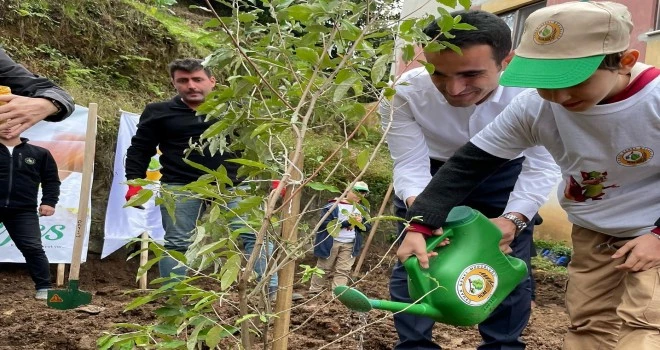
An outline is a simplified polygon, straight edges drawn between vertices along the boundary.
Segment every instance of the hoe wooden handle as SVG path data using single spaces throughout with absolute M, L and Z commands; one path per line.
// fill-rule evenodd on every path
M 80 197 L 77 218 L 73 251 L 69 276 L 69 280 L 78 280 L 82 255 L 83 246 L 87 225 L 87 217 L 89 206 L 89 198 L 91 190 L 92 178 L 94 165 L 97 121 L 98 105 L 90 102 L 87 121 L 86 140 L 85 144 Z

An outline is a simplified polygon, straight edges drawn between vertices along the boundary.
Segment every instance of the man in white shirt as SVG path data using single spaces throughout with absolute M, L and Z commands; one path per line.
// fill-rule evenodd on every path
M 494 119 L 522 89 L 499 87 L 499 76 L 511 58 L 511 31 L 498 16 L 482 11 L 461 12 L 462 22 L 473 25 L 477 30 L 461 30 L 452 32 L 455 38 L 438 37 L 438 42 L 447 41 L 461 49 L 462 56 L 448 49 L 434 52 L 425 52 L 426 60 L 434 66 L 434 72 L 430 75 L 425 68 L 418 68 L 405 73 L 397 83 L 407 82 L 396 86 L 397 93 L 392 100 L 381 103 L 381 117 L 394 164 L 395 204 L 398 216 L 405 217 L 406 210 L 427 185 L 434 174 L 454 152 Z M 488 217 L 509 237 L 517 236 L 512 245 L 500 248 L 529 263 L 534 217 L 559 177 L 558 168 L 544 148 L 534 148 L 507 162 L 460 203 L 478 210 Z M 525 344 L 519 338 L 529 319 L 531 304 L 531 285 L 529 279 L 523 281 L 479 328 L 483 341 L 478 349 L 525 349 Z M 400 338 L 394 349 L 440 349 L 432 340 L 433 319 L 399 313 L 394 316 L 395 326 Z M 392 273 L 390 284 L 391 300 L 409 302 L 406 270 L 398 262 Z M 436 38 L 441 33 L 436 23 L 432 23 L 424 31 L 429 37 Z M 400 224 L 399 233 L 404 230 Z

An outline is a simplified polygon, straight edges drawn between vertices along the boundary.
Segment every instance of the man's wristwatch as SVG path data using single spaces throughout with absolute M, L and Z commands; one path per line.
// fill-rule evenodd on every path
M 57 111 L 50 115 L 57 115 L 61 113 L 63 109 L 63 107 L 61 103 L 55 99 L 50 97 L 42 97 L 44 98 L 51 102 L 57 109 Z
M 506 219 L 507 219 L 513 222 L 516 227 L 515 235 L 516 237 L 527 227 L 527 223 L 522 220 L 516 216 L 510 213 L 505 213 L 499 216 Z

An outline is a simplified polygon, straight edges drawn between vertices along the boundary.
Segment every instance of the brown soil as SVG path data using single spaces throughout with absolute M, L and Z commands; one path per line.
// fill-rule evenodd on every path
M 0 349 L 24 350 L 38 350 L 95 349 L 98 336 L 104 331 L 111 329 L 112 323 L 127 322 L 147 324 L 155 320 L 155 316 L 150 312 L 157 306 L 149 305 L 137 311 L 122 312 L 125 305 L 132 300 L 132 295 L 125 293 L 135 289 L 136 260 L 124 261 L 125 253 L 119 252 L 100 262 L 97 256 L 92 255 L 82 267 L 81 278 L 81 289 L 93 292 L 93 305 L 104 307 L 103 311 L 96 316 L 74 310 L 61 311 L 48 308 L 44 303 L 33 299 L 33 286 L 24 266 L 13 264 L 0 264 Z M 391 349 L 397 339 L 390 314 L 380 311 L 372 311 L 362 319 L 325 293 L 319 297 L 299 304 L 292 311 L 291 328 L 293 333 L 289 339 L 288 349 Z M 527 343 L 529 349 L 560 349 L 568 321 L 563 302 L 564 277 L 537 273 L 537 306 L 533 311 L 532 320 L 523 337 Z M 434 330 L 434 339 L 445 349 L 474 349 L 480 340 L 476 327 L 460 328 L 437 324 Z M 388 298 L 388 280 L 390 265 L 384 265 L 373 269 L 363 278 L 357 287 L 371 298 Z M 350 332 L 359 328 L 366 323 L 370 323 L 364 332 Z M 376 261 L 366 261 L 364 267 L 376 266 Z M 305 286 L 300 286 L 298 291 L 303 291 Z

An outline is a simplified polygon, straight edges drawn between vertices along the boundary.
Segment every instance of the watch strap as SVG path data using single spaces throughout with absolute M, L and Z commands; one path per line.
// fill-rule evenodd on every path
M 505 213 L 499 216 L 506 219 L 507 219 L 513 222 L 516 227 L 516 231 L 515 234 L 516 238 L 527 226 L 527 223 L 526 223 L 521 219 L 514 215 L 510 213 Z

